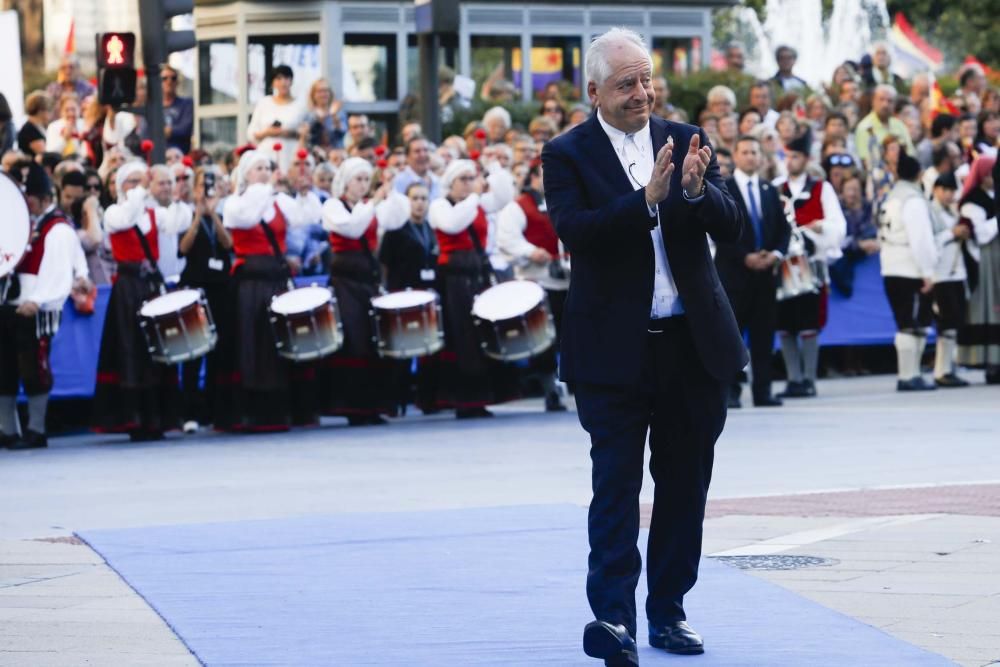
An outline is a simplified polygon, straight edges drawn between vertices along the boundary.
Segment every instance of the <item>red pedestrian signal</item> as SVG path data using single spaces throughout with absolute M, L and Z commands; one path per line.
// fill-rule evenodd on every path
M 135 100 L 136 94 L 135 46 L 136 42 L 135 34 L 130 32 L 98 33 L 97 40 L 98 98 L 100 103 L 120 108 L 130 105 Z
M 115 68 L 134 67 L 135 39 L 135 34 L 130 32 L 116 32 L 98 34 L 98 46 L 97 50 L 98 58 L 98 69 L 105 68 Z

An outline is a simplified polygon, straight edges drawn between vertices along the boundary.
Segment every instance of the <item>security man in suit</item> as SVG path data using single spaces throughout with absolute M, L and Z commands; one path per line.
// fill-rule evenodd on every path
M 703 640 L 687 623 L 682 599 L 697 580 L 705 502 L 713 465 L 714 445 L 725 424 L 729 384 L 748 360 L 730 304 L 716 274 L 705 233 L 719 242 L 737 243 L 747 224 L 726 188 L 703 129 L 653 117 L 652 58 L 642 38 L 631 30 L 615 28 L 594 39 L 586 58 L 587 91 L 596 110 L 588 120 L 547 144 L 543 151 L 544 185 L 551 218 L 573 261 L 561 345 L 561 378 L 575 386 L 579 420 L 591 439 L 593 497 L 589 515 L 590 556 L 586 592 L 596 619 L 584 629 L 584 652 L 611 665 L 637 665 L 635 591 L 643 564 L 637 546 L 646 436 L 650 432 L 651 474 L 656 485 L 647 554 L 649 644 L 676 653 L 702 653 Z
M 737 141 L 734 153 L 735 171 L 725 183 L 733 198 L 751 224 L 752 233 L 743 235 L 737 243 L 720 243 L 715 257 L 716 267 L 734 310 L 740 328 L 749 332 L 753 381 L 752 388 L 753 404 L 758 407 L 780 406 L 782 402 L 771 395 L 771 364 L 777 315 L 775 281 L 775 269 L 788 249 L 791 231 L 776 189 L 758 175 L 763 160 L 759 140 L 751 136 L 742 136 Z M 740 407 L 740 385 L 738 381 L 733 386 L 729 407 Z

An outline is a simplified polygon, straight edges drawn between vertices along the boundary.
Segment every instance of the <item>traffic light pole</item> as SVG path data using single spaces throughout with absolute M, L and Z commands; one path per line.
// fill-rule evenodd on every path
M 424 135 L 435 144 L 439 144 L 441 140 L 441 118 L 439 98 L 439 64 L 438 60 L 440 37 L 437 33 L 418 34 L 419 65 L 421 74 L 420 78 L 421 84 L 421 125 Z
M 148 67 L 146 72 L 147 78 L 147 104 L 145 112 L 145 116 L 147 123 L 147 134 L 153 145 L 149 158 L 151 164 L 165 163 L 166 142 L 165 131 L 165 115 L 163 105 L 163 99 L 162 86 L 160 82 L 160 64 L 156 64 L 154 71 Z

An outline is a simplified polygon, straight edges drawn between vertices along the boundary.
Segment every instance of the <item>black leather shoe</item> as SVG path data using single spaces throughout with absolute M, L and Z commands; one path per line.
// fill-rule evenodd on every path
M 584 651 L 588 656 L 604 660 L 607 667 L 633 667 L 638 666 L 638 655 L 636 643 L 624 625 L 595 620 L 586 625 L 583 637 L 583 645 Z
M 16 435 L 11 435 L 4 433 L 0 433 L 0 448 L 12 449 L 15 444 L 19 442 L 19 437 Z
M 950 373 L 941 377 L 935 378 L 935 385 L 942 388 L 956 388 L 969 386 L 969 382 L 962 379 L 953 373 Z
M 805 382 L 800 382 L 788 381 L 785 390 L 777 395 L 778 398 L 802 398 L 811 396 Z
M 494 414 L 484 407 L 480 407 L 476 408 L 464 408 L 456 409 L 456 419 L 468 419 L 489 418 L 494 417 Z
M 740 398 L 731 394 L 729 395 L 727 402 L 727 409 L 738 409 L 742 408 L 742 404 Z
M 652 647 L 666 650 L 670 653 L 686 655 L 704 654 L 704 646 L 701 636 L 696 632 L 684 621 L 676 621 L 664 626 L 649 626 L 649 642 Z
M 754 399 L 753 403 L 755 407 L 776 407 L 784 405 L 780 399 L 772 397 L 763 397 L 759 399 Z
M 907 380 L 897 380 L 897 391 L 902 392 L 924 391 L 935 390 L 935 385 L 927 382 L 920 376 L 916 376 Z
M 813 380 L 806 379 L 803 383 L 802 382 L 805 394 L 805 397 L 815 397 L 817 394 L 815 383 Z
M 47 447 L 47 438 L 44 434 L 28 429 L 25 432 L 22 438 L 9 445 L 7 449 L 14 450 L 22 450 Z
M 556 392 L 550 392 L 545 399 L 545 412 L 563 412 L 567 411 L 567 407 L 562 402 L 558 393 Z

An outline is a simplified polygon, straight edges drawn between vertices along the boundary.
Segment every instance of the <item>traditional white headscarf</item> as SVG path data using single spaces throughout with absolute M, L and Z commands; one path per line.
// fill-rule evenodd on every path
M 474 161 L 467 159 L 459 159 L 451 161 L 445 170 L 441 179 L 444 192 L 448 192 L 450 189 L 454 180 L 464 173 L 469 172 L 475 175 L 477 172 L 477 167 Z
M 334 198 L 341 198 L 343 195 L 348 183 L 352 180 L 360 173 L 365 173 L 372 175 L 374 171 L 372 165 L 366 160 L 355 156 L 344 161 L 338 169 L 332 187 L 332 194 Z
M 118 169 L 115 176 L 115 180 L 117 196 L 119 202 L 125 201 L 125 194 L 123 191 L 123 183 L 134 173 L 147 171 L 147 165 L 143 162 L 134 160 L 123 164 Z
M 236 182 L 234 183 L 236 193 L 241 195 L 246 185 L 246 177 L 252 167 L 261 162 L 271 162 L 271 157 L 267 154 L 257 150 L 247 150 L 242 155 L 235 171 Z

